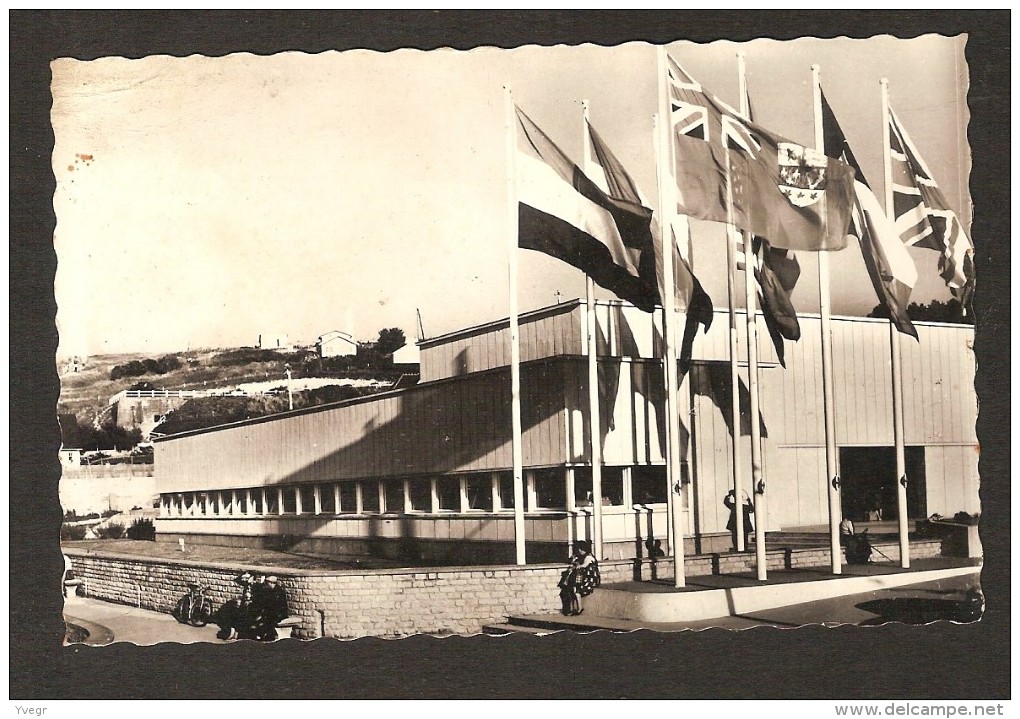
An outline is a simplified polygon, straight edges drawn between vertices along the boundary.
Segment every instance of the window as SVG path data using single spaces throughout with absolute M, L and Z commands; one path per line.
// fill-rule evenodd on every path
M 321 512 L 325 514 L 331 514 L 336 513 L 334 485 L 330 484 L 323 484 L 318 487 L 320 496 Z
M 285 487 L 283 490 L 283 504 L 282 513 L 287 514 L 292 514 L 296 513 L 296 489 L 293 487 Z
M 378 487 L 378 482 L 372 481 L 361 482 L 362 494 L 362 513 L 380 513 L 380 505 Z
M 263 489 L 257 488 L 252 490 L 251 497 L 252 495 L 251 509 L 253 514 L 259 515 L 263 514 Z
M 403 480 L 395 479 L 391 479 L 384 482 L 385 505 L 385 511 L 388 513 L 404 513 L 404 497 Z
M 471 475 L 466 479 L 467 487 L 468 508 L 472 510 L 479 510 L 489 512 L 493 512 L 492 499 L 492 484 L 491 475 L 485 474 L 479 475 Z
M 357 513 L 356 484 L 353 482 L 344 482 L 340 484 L 340 506 L 338 509 L 339 512 L 352 514 Z
M 266 490 L 266 514 L 279 514 L 279 493 L 278 488 L 271 487 Z
M 238 510 L 238 514 L 245 515 L 248 513 L 247 490 L 237 490 Z
M 459 477 L 448 477 L 441 477 L 436 479 L 439 504 L 440 511 L 460 511 L 460 481 Z
M 303 485 L 297 489 L 300 494 L 301 512 L 304 514 L 314 513 L 315 509 L 314 496 L 314 488 L 310 485 Z
M 576 507 L 590 507 L 593 503 L 593 489 L 592 471 L 590 467 L 577 467 L 573 469 L 574 477 L 574 502 Z
M 566 481 L 564 467 L 553 467 L 534 471 L 534 479 L 536 508 L 553 509 L 566 509 Z
M 633 494 L 633 500 L 635 504 L 658 504 L 667 502 L 666 470 L 665 466 L 643 466 L 634 468 L 632 472 Z
M 603 506 L 623 506 L 623 467 L 602 467 L 602 502 Z
M 514 485 L 512 473 L 500 473 L 498 480 L 499 501 L 501 509 L 510 510 L 514 509 Z
M 415 479 L 409 481 L 409 490 L 411 510 L 417 512 L 431 512 L 431 482 L 427 479 Z

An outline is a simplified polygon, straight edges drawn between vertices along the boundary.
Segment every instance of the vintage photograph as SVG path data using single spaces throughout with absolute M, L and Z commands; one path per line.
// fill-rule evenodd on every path
M 496 48 L 55 59 L 51 78 L 55 231 L 64 617 L 67 645 L 265 642 L 296 639 L 703 630 L 981 621 L 983 606 L 974 346 L 975 241 L 972 226 L 966 35 L 865 38 L 558 45 Z

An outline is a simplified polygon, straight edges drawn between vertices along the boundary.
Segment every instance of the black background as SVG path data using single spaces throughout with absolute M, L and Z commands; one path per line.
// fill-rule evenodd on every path
M 10 269 L 11 591 L 10 698 L 567 698 L 927 698 L 932 699 L 1009 698 L 1009 548 L 1009 12 L 607 12 L 74 12 L 10 11 L 11 172 Z M 889 35 L 968 34 L 970 139 L 978 289 L 976 294 L 982 535 L 986 555 L 982 581 L 987 597 L 986 617 L 975 625 L 853 627 L 650 633 L 381 640 L 286 642 L 270 644 L 63 647 L 59 578 L 62 566 L 57 539 L 60 524 L 57 401 L 53 231 L 49 60 L 60 57 L 175 55 L 364 48 L 501 46 L 691 40 Z

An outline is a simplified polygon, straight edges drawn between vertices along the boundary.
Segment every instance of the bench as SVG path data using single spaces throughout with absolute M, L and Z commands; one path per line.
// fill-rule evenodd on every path
M 301 625 L 301 618 L 292 616 L 283 619 L 279 622 L 276 625 L 277 634 L 279 639 L 292 638 L 293 629 Z

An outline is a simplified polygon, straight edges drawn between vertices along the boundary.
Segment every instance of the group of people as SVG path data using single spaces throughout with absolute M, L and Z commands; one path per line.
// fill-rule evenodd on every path
M 260 641 L 272 641 L 277 638 L 276 625 L 289 615 L 286 592 L 276 576 L 256 574 L 245 572 L 234 579 L 241 589 L 240 596 L 224 604 L 213 618 L 221 629 L 217 636 L 222 639 L 254 639 Z

